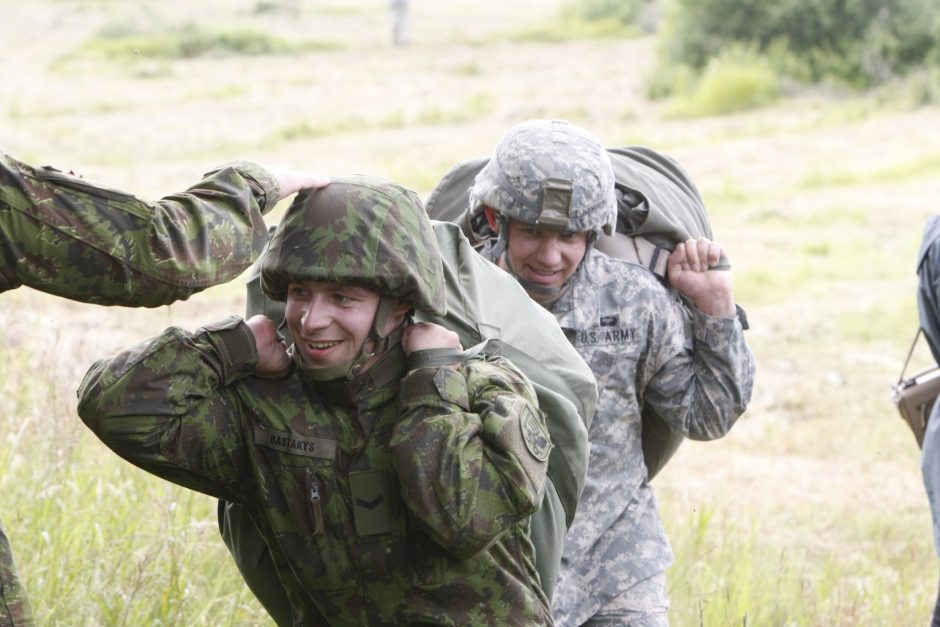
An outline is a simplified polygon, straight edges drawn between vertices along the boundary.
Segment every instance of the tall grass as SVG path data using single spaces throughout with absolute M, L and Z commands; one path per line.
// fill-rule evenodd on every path
M 666 523 L 677 559 L 668 574 L 671 597 L 671 620 L 674 625 L 737 626 L 914 626 L 926 624 L 923 608 L 931 599 L 937 582 L 923 579 L 925 563 L 932 557 L 929 539 L 923 534 L 917 517 L 895 512 L 872 512 L 859 519 L 854 511 L 826 528 L 810 511 L 775 512 L 776 517 L 790 517 L 796 542 L 773 538 L 775 523 L 752 516 L 739 517 L 733 510 L 720 511 L 708 505 L 699 511 L 685 512 Z M 839 524 L 837 543 L 821 539 Z M 663 509 L 667 520 L 679 513 L 667 506 Z M 805 530 L 800 538 L 797 528 Z
M 97 347 L 65 333 L 90 334 L 88 329 L 63 330 L 58 323 L 35 316 L 17 323 L 10 314 L 30 311 L 30 294 L 5 295 L 0 370 L 0 492 L 4 495 L 2 517 L 39 625 L 60 626 L 85 625 L 118 626 L 163 625 L 267 625 L 270 621 L 245 587 L 218 535 L 214 499 L 161 481 L 129 465 L 104 447 L 81 423 L 75 413 L 75 385 L 90 360 L 79 355 L 96 353 Z M 150 318 L 161 317 L 159 312 L 150 312 Z

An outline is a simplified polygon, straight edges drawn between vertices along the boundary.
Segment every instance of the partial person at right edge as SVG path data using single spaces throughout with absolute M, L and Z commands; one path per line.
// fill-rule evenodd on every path
M 925 227 L 917 262 L 917 269 L 919 280 L 917 299 L 920 323 L 934 359 L 940 364 L 940 216 L 933 216 L 928 221 Z M 936 552 L 940 557 L 940 416 L 940 403 L 934 402 L 923 438 L 921 463 L 923 478 L 932 514 L 934 544 Z M 931 627 L 940 627 L 940 592 L 939 590 L 931 620 Z

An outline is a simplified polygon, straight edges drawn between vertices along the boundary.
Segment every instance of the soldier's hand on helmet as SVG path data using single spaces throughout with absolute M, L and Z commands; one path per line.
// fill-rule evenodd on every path
M 275 166 L 265 166 L 269 173 L 277 179 L 279 186 L 279 195 L 277 200 L 280 200 L 297 192 L 303 189 L 310 188 L 321 188 L 325 186 L 330 182 L 330 178 L 324 174 L 310 171 L 298 170 L 283 168 Z
M 735 312 L 731 271 L 708 271 L 718 268 L 723 254 L 723 249 L 718 243 L 705 238 L 687 240 L 677 245 L 668 260 L 667 269 L 669 283 L 681 293 L 691 299 L 697 308 L 705 314 L 717 316 L 733 315 Z
M 413 352 L 421 350 L 443 348 L 451 348 L 459 351 L 463 349 L 458 336 L 455 332 L 433 323 L 421 322 L 410 325 L 405 330 L 401 342 L 405 354 L 409 355 Z
M 279 340 L 276 326 L 270 319 L 263 315 L 256 315 L 245 321 L 254 336 L 259 358 L 255 370 L 257 376 L 267 378 L 282 378 L 290 372 L 291 360 L 284 343 Z

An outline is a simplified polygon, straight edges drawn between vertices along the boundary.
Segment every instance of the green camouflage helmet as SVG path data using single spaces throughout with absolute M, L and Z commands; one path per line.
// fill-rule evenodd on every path
M 361 286 L 412 304 L 416 309 L 442 316 L 446 313 L 446 306 L 442 259 L 432 228 L 420 200 L 414 192 L 387 180 L 371 177 L 354 176 L 334 179 L 324 188 L 306 190 L 297 195 L 269 242 L 261 263 L 261 288 L 268 297 L 277 301 L 286 301 L 288 282 L 308 280 Z
M 613 169 L 607 152 L 598 140 L 582 129 L 563 120 L 532 120 L 515 126 L 498 143 L 493 156 L 476 177 L 470 192 L 471 213 L 476 214 L 484 207 L 490 207 L 503 216 L 553 231 L 611 233 L 616 223 L 617 208 Z

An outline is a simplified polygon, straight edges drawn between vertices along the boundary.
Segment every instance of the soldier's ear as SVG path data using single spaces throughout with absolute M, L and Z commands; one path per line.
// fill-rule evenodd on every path
M 489 207 L 484 207 L 484 212 L 488 223 L 495 233 L 499 234 L 500 226 L 499 222 L 496 218 L 496 214 L 495 210 Z
M 397 322 L 391 327 L 393 328 L 402 322 L 405 318 L 410 316 L 413 310 L 413 305 L 407 302 L 397 299 L 395 304 L 392 308 L 390 317 Z

